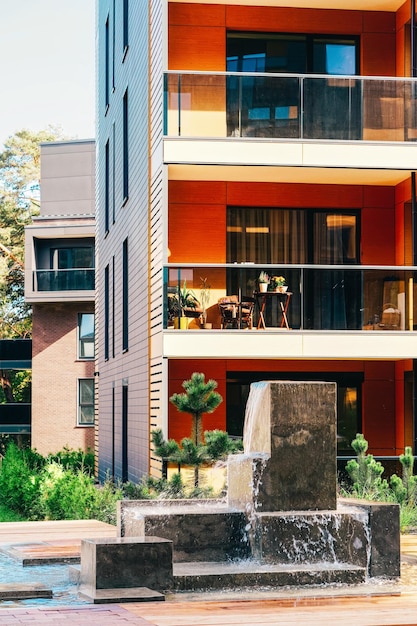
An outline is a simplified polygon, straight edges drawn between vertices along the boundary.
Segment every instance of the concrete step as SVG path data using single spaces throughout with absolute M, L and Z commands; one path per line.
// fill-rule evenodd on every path
M 16 600 L 40 598 L 47 598 L 49 599 L 53 597 L 53 592 L 40 583 L 32 583 L 26 584 L 21 582 L 9 583 L 0 584 L 0 600 Z
M 242 588 L 255 586 L 264 587 L 277 587 L 301 585 L 342 584 L 355 584 L 364 583 L 367 569 L 349 564 L 329 563 L 300 564 L 282 565 L 261 564 L 250 561 L 242 561 L 240 562 L 202 562 L 174 563 L 173 570 L 175 591 L 200 591 L 204 590 Z
M 79 592 L 79 596 L 95 604 L 100 604 L 120 602 L 147 602 L 164 601 L 165 597 L 163 594 L 145 587 L 137 587 L 133 588 L 122 588 L 86 590 L 80 588 Z

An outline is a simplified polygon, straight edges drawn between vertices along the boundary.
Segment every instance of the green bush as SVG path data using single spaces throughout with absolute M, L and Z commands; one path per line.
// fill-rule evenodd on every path
M 48 455 L 47 460 L 49 462 L 55 462 L 61 464 L 66 469 L 72 470 L 73 472 L 80 470 L 91 475 L 94 473 L 94 460 L 95 462 L 94 452 L 88 449 L 86 453 L 82 449 L 72 450 L 66 446 L 60 451 L 55 454 Z
M 10 442 L 5 452 L 0 469 L 0 504 L 26 519 L 96 519 L 114 524 L 116 520 L 116 502 L 123 497 L 122 491 L 107 479 L 103 486 L 96 486 L 93 479 L 94 455 L 90 450 L 86 454 L 81 450 L 74 451 L 66 448 L 54 455 L 50 455 L 46 458 L 30 448 L 21 449 L 14 442 Z
M 381 478 L 384 468 L 380 462 L 375 460 L 372 454 L 367 455 L 368 443 L 362 434 L 357 434 L 355 439 L 352 442 L 352 446 L 357 455 L 357 459 L 348 461 L 346 466 L 346 470 L 353 484 L 352 489 L 355 497 L 373 500 L 383 500 L 390 499 L 389 486 L 386 480 Z
M 7 448 L 1 464 L 0 479 L 0 503 L 12 510 L 28 519 L 39 519 L 41 515 L 39 508 L 39 500 L 41 480 L 41 474 L 44 463 L 43 457 L 33 450 L 29 448 L 25 449 L 19 449 L 13 441 Z
M 115 524 L 116 515 L 116 501 L 122 498 L 121 489 L 115 487 L 111 481 L 106 480 L 103 486 L 96 486 L 92 477 L 81 470 L 72 471 L 53 461 L 45 468 L 40 490 L 40 507 L 46 519 L 56 520 L 71 519 L 95 519 Z
M 346 464 L 346 469 L 352 481 L 351 488 L 341 489 L 342 495 L 349 497 L 358 497 L 370 500 L 388 502 L 397 502 L 400 506 L 400 527 L 402 532 L 417 528 L 417 509 L 416 505 L 417 477 L 413 474 L 414 458 L 411 447 L 406 447 L 404 454 L 400 455 L 399 460 L 402 466 L 402 477 L 393 474 L 388 481 L 381 478 L 384 469 L 382 465 L 374 459 L 372 455 L 367 455 L 368 443 L 362 434 L 358 434 L 351 444 L 357 455 L 357 460 L 351 460 Z

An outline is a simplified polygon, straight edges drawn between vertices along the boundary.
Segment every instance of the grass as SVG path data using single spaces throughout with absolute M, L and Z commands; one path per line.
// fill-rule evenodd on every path
M 4 505 L 0 504 L 0 522 L 10 522 L 25 521 L 25 518 L 17 513 L 14 512 L 9 509 Z

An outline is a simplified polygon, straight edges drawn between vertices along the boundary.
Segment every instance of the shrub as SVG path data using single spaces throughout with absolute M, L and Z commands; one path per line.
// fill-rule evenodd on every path
M 356 438 L 352 441 L 352 446 L 357 455 L 357 460 L 351 459 L 346 466 L 346 470 L 353 483 L 353 495 L 360 498 L 381 500 L 390 499 L 389 494 L 389 486 L 386 480 L 381 478 L 384 469 L 381 463 L 375 460 L 373 455 L 367 455 L 368 443 L 362 434 L 357 434 Z
M 17 447 L 15 443 L 11 442 L 8 446 L 1 464 L 0 479 L 0 502 L 10 509 L 20 514 L 29 519 L 38 519 L 40 514 L 38 506 L 38 502 L 40 489 L 40 471 L 43 464 L 43 457 L 31 449 L 21 449 Z
M 48 455 L 47 460 L 49 462 L 55 462 L 61 464 L 66 469 L 72 470 L 73 472 L 80 470 L 91 475 L 94 473 L 94 452 L 89 448 L 86 453 L 82 449 L 75 450 L 68 448 L 66 445 L 63 449 L 55 454 Z
M 71 519 L 95 519 L 115 524 L 116 514 L 116 501 L 122 498 L 122 492 L 120 488 L 114 486 L 110 480 L 106 480 L 102 487 L 96 486 L 92 477 L 81 470 L 74 471 L 65 468 L 61 465 L 52 461 L 45 469 L 40 491 L 40 507 L 46 519 L 56 520 Z

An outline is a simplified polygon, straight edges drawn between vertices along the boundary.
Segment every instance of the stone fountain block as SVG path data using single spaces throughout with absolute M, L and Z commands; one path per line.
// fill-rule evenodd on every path
M 371 502 L 362 500 L 346 499 L 341 499 L 341 506 L 349 508 L 353 506 L 363 511 L 367 517 L 367 526 L 370 539 L 370 556 L 368 566 L 368 575 L 371 577 L 380 577 L 395 578 L 400 576 L 400 564 L 401 560 L 400 547 L 400 508 L 398 504 L 392 503 Z
M 327 382 L 263 381 L 252 384 L 246 411 L 244 435 L 244 458 L 252 457 L 252 482 L 246 485 L 247 493 L 244 500 L 253 500 L 253 507 L 260 512 L 279 511 L 332 510 L 336 509 L 337 479 L 336 450 L 336 384 Z M 249 472 L 247 463 L 243 470 L 245 478 Z M 234 490 L 229 474 L 228 489 Z
M 171 589 L 173 585 L 172 542 L 166 539 L 152 536 L 138 538 L 110 538 L 88 539 L 82 540 L 81 547 L 80 593 L 93 597 L 97 590 L 145 587 L 159 591 Z
M 216 561 L 223 561 L 239 558 L 248 558 L 250 549 L 245 528 L 247 524 L 247 519 L 244 512 L 228 507 L 224 504 L 215 503 L 190 504 L 189 499 L 186 503 L 173 500 L 153 502 L 145 501 L 121 501 L 118 510 L 118 525 L 119 533 L 125 537 L 134 536 L 138 531 L 143 529 L 145 536 L 154 535 L 171 540 L 173 544 L 173 562 Z
M 369 545 L 369 534 L 367 530 L 368 517 L 366 512 L 359 509 L 347 509 L 343 511 L 322 511 L 318 512 L 306 511 L 302 512 L 268 513 L 256 514 L 255 521 L 253 548 L 254 557 L 261 563 L 299 565 L 321 563 L 325 562 L 329 564 L 349 564 L 367 569 Z

